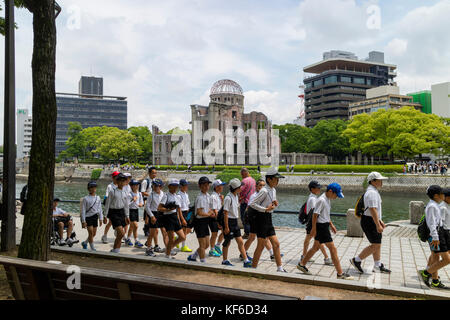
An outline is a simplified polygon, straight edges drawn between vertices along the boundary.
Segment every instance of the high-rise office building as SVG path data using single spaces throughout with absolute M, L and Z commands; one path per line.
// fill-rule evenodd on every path
M 366 89 L 387 85 L 395 85 L 394 79 L 396 76 L 396 66 L 391 64 L 384 63 L 384 53 L 373 51 L 369 53 L 369 57 L 364 60 L 359 60 L 352 52 L 338 51 L 334 50 L 323 54 L 323 60 L 317 63 L 308 66 L 303 69 L 303 72 L 313 74 L 304 78 L 305 92 L 305 101 L 306 123 L 306 127 L 312 127 L 319 121 L 325 119 L 342 119 L 347 120 L 349 116 L 349 103 L 366 99 Z
M 17 109 L 17 131 L 16 135 L 17 153 L 17 158 L 20 159 L 30 156 L 30 152 L 32 140 L 32 118 L 29 114 L 28 109 Z
M 127 129 L 127 97 L 107 96 L 91 94 L 81 92 L 81 85 L 79 94 L 61 93 L 56 93 L 57 109 L 56 140 L 56 157 L 62 151 L 66 149 L 67 133 L 69 122 L 79 122 L 83 128 L 98 126 L 103 126 L 116 127 L 123 130 Z M 83 77 L 80 81 L 82 84 Z
M 97 95 L 102 96 L 103 94 L 103 78 L 82 76 L 79 82 L 79 95 L 84 94 Z

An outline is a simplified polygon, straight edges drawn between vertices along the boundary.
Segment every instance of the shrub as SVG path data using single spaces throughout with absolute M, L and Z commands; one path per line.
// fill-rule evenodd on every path
M 331 171 L 335 173 L 348 173 L 352 172 L 359 173 L 369 173 L 373 171 L 377 171 L 381 173 L 402 173 L 402 165 L 348 165 L 294 165 L 294 172 L 308 172 L 313 171 L 318 172 Z M 279 172 L 286 172 L 286 166 L 279 166 Z
M 239 178 L 237 179 L 241 180 L 240 170 L 225 170 L 216 175 L 216 179 L 219 179 L 223 181 L 228 183 L 231 179 L 235 178 Z M 256 170 L 249 170 L 249 172 L 250 176 L 257 180 L 261 178 L 261 174 Z
M 102 170 L 103 169 L 93 169 L 92 173 L 91 174 L 91 180 L 98 180 L 100 177 Z

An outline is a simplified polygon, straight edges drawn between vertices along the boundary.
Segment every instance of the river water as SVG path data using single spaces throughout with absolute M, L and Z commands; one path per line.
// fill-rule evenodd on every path
M 405 220 L 409 219 L 409 201 L 422 201 L 426 204 L 428 201 L 426 194 L 409 193 L 385 193 L 381 192 L 383 221 L 388 222 L 399 220 Z M 278 210 L 287 210 L 298 211 L 307 198 L 309 193 L 303 192 L 297 192 L 292 189 L 287 189 L 277 188 L 277 197 L 280 204 Z M 61 183 L 59 182 L 55 184 L 54 195 L 62 200 L 78 200 L 87 194 L 86 183 Z M 332 213 L 346 213 L 348 208 L 354 208 L 357 199 L 360 195 L 360 193 L 345 192 L 344 188 L 345 199 L 336 199 L 331 202 Z M 282 226 L 298 228 L 304 227 L 298 222 L 297 215 L 291 214 L 273 214 L 273 222 L 275 226 Z M 60 207 L 66 211 L 70 212 L 79 213 L 79 204 L 71 203 L 60 203 Z M 339 230 L 346 230 L 346 221 L 345 217 L 332 217 L 333 222 Z M 97 193 L 103 200 L 108 182 L 99 181 L 98 185 Z M 191 185 L 188 193 L 192 204 L 199 192 L 198 187 Z M 17 198 L 19 198 L 21 189 L 25 185 L 25 181 L 17 181 Z M 166 191 L 166 186 L 163 191 Z

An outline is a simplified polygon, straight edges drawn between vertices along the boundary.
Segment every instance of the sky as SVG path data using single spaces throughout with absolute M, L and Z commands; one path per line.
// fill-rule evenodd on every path
M 265 113 L 274 124 L 290 123 L 299 115 L 300 107 L 298 96 L 304 75 L 303 67 L 321 61 L 323 52 L 331 50 L 352 51 L 362 60 L 373 50 L 385 52 L 385 62 L 398 65 L 396 80 L 403 94 L 421 90 L 430 90 L 432 84 L 450 81 L 450 0 L 358 0 L 229 0 L 225 1 L 207 0 L 57 0 L 63 10 L 57 20 L 56 92 L 77 93 L 79 78 L 83 75 L 104 77 L 104 95 L 125 96 L 128 101 L 128 126 L 156 125 L 165 131 L 177 126 L 183 129 L 190 128 L 190 104 L 208 104 L 211 85 L 221 79 L 232 79 L 242 86 L 245 97 L 245 112 L 258 111 Z M 16 107 L 31 109 L 32 97 L 31 61 L 33 41 L 32 14 L 25 9 L 18 9 L 16 13 Z M 4 42 L 0 40 L 0 68 L 4 71 Z M 3 102 L 4 77 L 0 77 L 0 98 Z M 0 138 L 3 141 L 3 112 L 0 112 L 1 127 Z

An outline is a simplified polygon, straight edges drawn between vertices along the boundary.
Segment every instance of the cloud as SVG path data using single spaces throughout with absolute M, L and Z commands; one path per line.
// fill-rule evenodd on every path
M 390 57 L 400 57 L 404 55 L 407 51 L 408 45 L 408 41 L 403 39 L 394 38 L 394 39 L 389 42 L 385 48 L 385 54 Z

